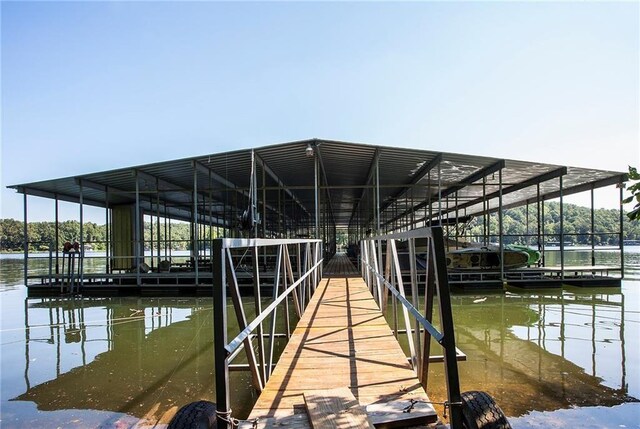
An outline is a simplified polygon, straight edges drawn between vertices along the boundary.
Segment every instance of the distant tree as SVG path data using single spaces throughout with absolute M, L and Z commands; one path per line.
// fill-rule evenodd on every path
M 7 250 L 13 250 L 22 249 L 24 241 L 23 234 L 23 223 L 13 219 L 2 219 L 0 222 L 0 249 Z
M 634 220 L 636 221 L 640 220 L 640 175 L 636 168 L 629 166 L 629 180 L 635 182 L 630 186 L 627 189 L 632 195 L 622 201 L 625 203 L 629 203 L 635 200 L 636 204 L 633 209 L 633 210 L 626 214 L 630 220 Z
M 80 243 L 80 222 L 73 220 L 73 221 L 69 220 L 59 223 L 59 239 L 61 244 L 67 241 L 72 242 L 76 241 Z

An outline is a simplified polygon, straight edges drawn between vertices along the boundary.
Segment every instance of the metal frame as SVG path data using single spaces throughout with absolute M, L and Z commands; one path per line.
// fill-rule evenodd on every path
M 451 427 L 455 429 L 462 429 L 462 405 L 457 364 L 458 354 L 455 344 L 454 329 L 446 267 L 443 233 L 442 227 L 431 227 L 418 229 L 407 232 L 376 236 L 361 241 L 361 263 L 362 275 L 383 313 L 388 308 L 390 291 L 392 295 L 394 333 L 399 336 L 397 302 L 402 304 L 401 309 L 411 355 L 410 361 L 422 385 L 426 388 L 427 384 L 430 349 L 430 344 L 432 336 L 444 349 L 444 359 Z M 411 303 L 406 296 L 398 249 L 398 242 L 406 243 L 410 265 Z M 418 270 L 416 260 L 416 239 L 424 239 L 427 243 L 423 270 Z M 441 331 L 432 326 L 433 302 L 435 293 L 438 295 Z M 425 311 L 424 315 L 420 313 L 418 299 L 421 285 L 423 288 L 425 299 L 424 305 Z M 383 270 L 379 263 L 378 254 L 384 254 L 385 264 Z M 424 279 L 423 283 L 418 282 L 420 273 Z M 413 315 L 413 327 L 409 315 Z
M 214 345 L 216 396 L 218 427 L 223 428 L 229 427 L 230 404 L 229 373 L 233 359 L 244 349 L 252 376 L 253 385 L 259 393 L 269 379 L 274 363 L 274 349 L 276 334 L 276 309 L 284 306 L 286 335 L 290 337 L 289 303 L 290 296 L 297 316 L 301 317 L 317 286 L 322 277 L 323 253 L 321 240 L 234 239 L 214 239 L 212 248 L 214 317 Z M 256 317 L 252 320 L 247 319 L 245 307 L 241 299 L 233 251 L 243 250 L 251 253 L 253 291 Z M 262 309 L 260 290 L 261 283 L 258 267 L 260 249 L 263 253 L 270 250 L 276 255 L 272 299 L 267 308 Z M 234 311 L 240 331 L 232 340 L 228 341 L 227 287 L 233 303 Z M 267 335 L 264 334 L 263 324 L 270 315 L 270 322 Z M 253 346 L 253 339 L 257 340 L 257 353 Z M 265 337 L 269 342 L 266 350 Z
M 323 240 L 326 260 L 334 254 L 337 230 L 348 232 L 350 244 L 354 245 L 364 237 L 436 224 L 445 226 L 445 238 L 465 238 L 455 224 L 447 231 L 447 222 L 460 219 L 461 210 L 465 217 L 482 216 L 485 229 L 480 241 L 486 244 L 493 237 L 502 242 L 507 237 L 501 229 L 490 231 L 488 221 L 492 213 L 502 220 L 503 211 L 511 207 L 536 203 L 544 218 L 544 201 L 565 197 L 570 194 L 623 183 L 627 176 L 620 173 L 409 149 L 365 145 L 314 139 L 278 145 L 165 162 L 10 187 L 24 194 L 25 224 L 27 214 L 26 195 L 53 198 L 56 203 L 56 229 L 58 200 L 79 203 L 82 226 L 83 206 L 105 207 L 107 226 L 110 222 L 109 212 L 119 205 L 135 205 L 135 217 L 132 222 L 134 250 L 130 258 L 133 267 L 146 260 L 143 247 L 148 243 L 152 249 L 165 248 L 165 257 L 172 263 L 171 220 L 189 221 L 193 229 L 190 240 L 193 260 L 208 256 L 207 237 L 212 235 L 212 228 L 222 228 L 225 237 L 241 235 L 236 229 L 239 207 L 251 200 L 255 211 L 261 205 L 261 228 L 256 223 L 250 235 L 274 238 L 310 237 Z M 114 243 L 112 235 L 108 230 L 105 279 L 115 285 L 121 273 L 111 279 Z M 207 270 L 195 263 L 191 266 L 194 278 L 192 286 L 204 286 L 211 281 Z M 144 240 L 144 220 L 147 215 L 157 227 L 151 242 Z M 546 235 L 538 215 L 537 247 L 544 255 Z M 135 275 L 136 284 L 141 287 L 152 276 L 159 281 L 165 274 L 156 272 L 151 275 Z M 619 229 L 614 233 L 619 236 L 620 250 L 623 256 L 623 209 Z M 49 275 L 34 275 L 24 269 L 25 285 L 31 278 L 40 281 Z M 452 175 L 450 167 L 457 165 L 469 167 Z M 167 226 L 162 240 L 159 228 L 162 218 Z M 59 268 L 59 243 L 55 243 L 56 268 Z M 500 180 L 487 182 L 487 175 L 496 173 Z M 313 157 L 304 154 L 307 147 L 313 147 Z M 91 282 L 82 268 L 81 281 Z M 25 265 L 32 258 L 25 249 Z M 502 280 L 510 273 L 501 269 Z M 424 218 L 415 218 L 424 210 Z M 155 268 L 152 254 L 150 267 Z

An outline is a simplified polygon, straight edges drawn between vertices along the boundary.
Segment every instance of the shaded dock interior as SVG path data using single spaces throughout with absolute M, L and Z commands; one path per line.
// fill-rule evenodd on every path
M 594 192 L 603 187 L 618 187 L 621 200 L 626 173 L 433 151 L 313 139 L 99 172 L 10 186 L 24 195 L 25 226 L 28 219 L 30 197 L 52 198 L 57 231 L 60 201 L 76 203 L 81 225 L 86 206 L 103 208 L 108 241 L 98 244 L 80 230 L 76 252 L 64 252 L 61 240 L 47 244 L 50 254 L 31 258 L 26 251 L 31 243 L 25 242 L 25 281 L 33 294 L 62 292 L 152 294 L 168 291 L 172 293 L 207 291 L 212 285 L 211 243 L 214 238 L 321 238 L 326 262 L 338 251 L 346 251 L 358 264 L 357 243 L 366 237 L 438 225 L 443 227 L 449 251 L 474 246 L 520 244 L 539 251 L 543 257 L 533 267 L 451 271 L 449 282 L 458 287 L 502 288 L 506 283 L 522 288 L 576 286 L 619 286 L 624 274 L 622 228 L 623 212 L 620 208 L 620 227 L 615 231 L 596 231 L 594 217 Z M 566 196 L 584 192 L 591 195 L 591 217 L 589 230 L 570 233 L 564 230 L 562 209 Z M 526 234 L 515 237 L 504 235 L 503 211 L 517 207 L 526 207 Z M 587 242 L 592 261 L 579 267 L 567 263 L 571 238 Z M 559 231 L 545 229 L 545 203 L 552 201 L 560 203 Z M 597 254 L 613 250 L 620 252 L 619 263 L 604 266 L 598 262 Z M 171 233 L 177 222 L 189 224 L 189 237 L 181 242 Z M 273 263 L 266 255 L 260 278 L 268 280 Z M 603 236 L 618 244 L 603 249 L 595 244 Z M 469 235 L 469 225 L 481 226 L 481 235 Z M 102 253 L 89 252 L 93 246 L 106 249 Z

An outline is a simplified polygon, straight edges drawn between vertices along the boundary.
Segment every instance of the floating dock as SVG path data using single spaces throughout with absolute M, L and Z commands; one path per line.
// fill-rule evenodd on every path
M 448 276 L 450 285 L 455 288 L 466 291 L 481 290 L 501 290 L 506 285 L 523 289 L 560 288 L 567 286 L 590 287 L 621 287 L 622 280 L 620 267 L 601 265 L 587 266 L 543 267 L 530 267 L 507 270 L 503 272 L 492 270 L 467 270 L 449 271 Z

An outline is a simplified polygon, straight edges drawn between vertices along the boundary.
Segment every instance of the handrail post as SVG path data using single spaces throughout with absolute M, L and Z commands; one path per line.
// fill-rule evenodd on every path
M 424 312 L 425 318 L 429 323 L 432 323 L 433 315 L 433 307 L 435 283 L 433 263 L 431 263 L 433 251 L 432 248 L 432 238 L 429 238 L 427 242 L 427 248 L 425 274 L 426 278 L 425 279 Z M 420 380 L 424 388 L 426 388 L 428 381 L 429 360 L 431 347 L 431 340 L 432 336 L 427 329 L 425 330 L 422 347 L 422 362 L 420 374 Z
M 451 301 L 446 264 L 443 230 L 441 226 L 435 227 L 431 226 L 426 230 L 414 230 L 401 233 L 394 233 L 363 240 L 361 260 L 366 267 L 366 274 L 383 280 L 384 288 L 380 308 L 384 312 L 387 306 L 389 291 L 392 295 L 394 333 L 397 338 L 397 301 L 401 302 L 411 354 L 412 364 L 423 386 L 426 385 L 429 363 L 430 339 L 434 338 L 444 349 L 444 363 L 448 395 L 448 403 L 451 413 L 451 429 L 462 429 L 462 401 L 460 391 L 459 378 Z M 425 311 L 423 316 L 416 305 L 417 301 L 412 304 L 405 297 L 401 268 L 396 247 L 396 240 L 408 239 L 412 282 L 412 295 L 417 287 L 417 276 L 415 238 L 427 237 L 427 259 L 425 269 Z M 384 270 L 381 274 L 368 261 L 371 256 L 375 257 L 375 248 L 370 248 L 369 240 L 386 240 L 386 254 Z M 438 292 L 441 333 L 431 324 L 432 319 L 434 292 Z M 415 344 L 408 318 L 409 311 L 426 330 L 420 345 L 419 327 L 416 330 Z
M 380 267 L 379 261 L 382 257 L 381 248 L 382 248 L 380 240 L 375 241 L 371 239 L 371 245 L 373 257 L 372 262 L 373 260 L 373 266 L 377 273 L 379 273 L 379 265 Z M 377 300 L 380 306 L 380 298 L 382 294 L 382 285 L 380 279 L 380 277 L 376 275 L 375 277 L 376 285 L 376 294 Z M 376 246 L 377 245 L 378 251 L 376 254 Z
M 363 241 L 363 245 L 361 247 L 361 258 L 363 258 L 365 262 L 365 264 L 363 264 L 363 278 L 366 285 L 368 289 L 371 289 L 370 278 L 370 271 L 367 267 L 369 263 L 368 253 L 369 251 L 369 245 L 367 241 Z
M 320 248 L 319 258 L 318 261 L 323 258 L 324 258 L 324 244 L 321 242 L 317 244 L 319 244 Z M 319 272 L 318 285 L 321 280 L 322 280 L 323 276 L 323 264 L 321 264 L 318 268 Z
M 434 269 L 436 276 L 436 286 L 439 303 L 440 318 L 443 335 L 441 343 L 444 349 L 445 374 L 447 383 L 448 399 L 451 416 L 450 420 L 452 429 L 462 429 L 462 406 L 456 353 L 453 318 L 451 308 L 451 301 L 447 275 L 446 262 L 442 227 L 433 227 L 432 232 L 433 240 L 432 240 L 434 264 Z
M 362 240 L 360 243 L 360 258 L 356 258 L 360 261 L 360 259 L 364 257 L 364 250 L 366 246 L 366 241 Z M 366 265 L 359 262 L 361 274 L 361 278 L 365 279 L 365 276 L 368 270 L 367 271 Z
M 259 258 L 258 247 L 255 246 L 252 248 L 253 270 L 254 303 L 256 316 L 262 312 L 259 265 L 258 262 Z M 266 373 L 266 369 L 263 325 L 261 322 L 257 328 L 259 369 L 261 380 L 263 385 L 266 384 L 267 378 Z
M 229 370 L 228 353 L 225 347 L 227 343 L 226 287 L 225 268 L 226 264 L 222 238 L 213 240 L 212 264 L 213 272 L 214 335 L 214 360 L 215 374 L 216 406 L 218 414 L 217 419 L 217 427 L 225 429 L 229 427 L 227 422 L 224 417 L 230 408 L 229 381 Z

